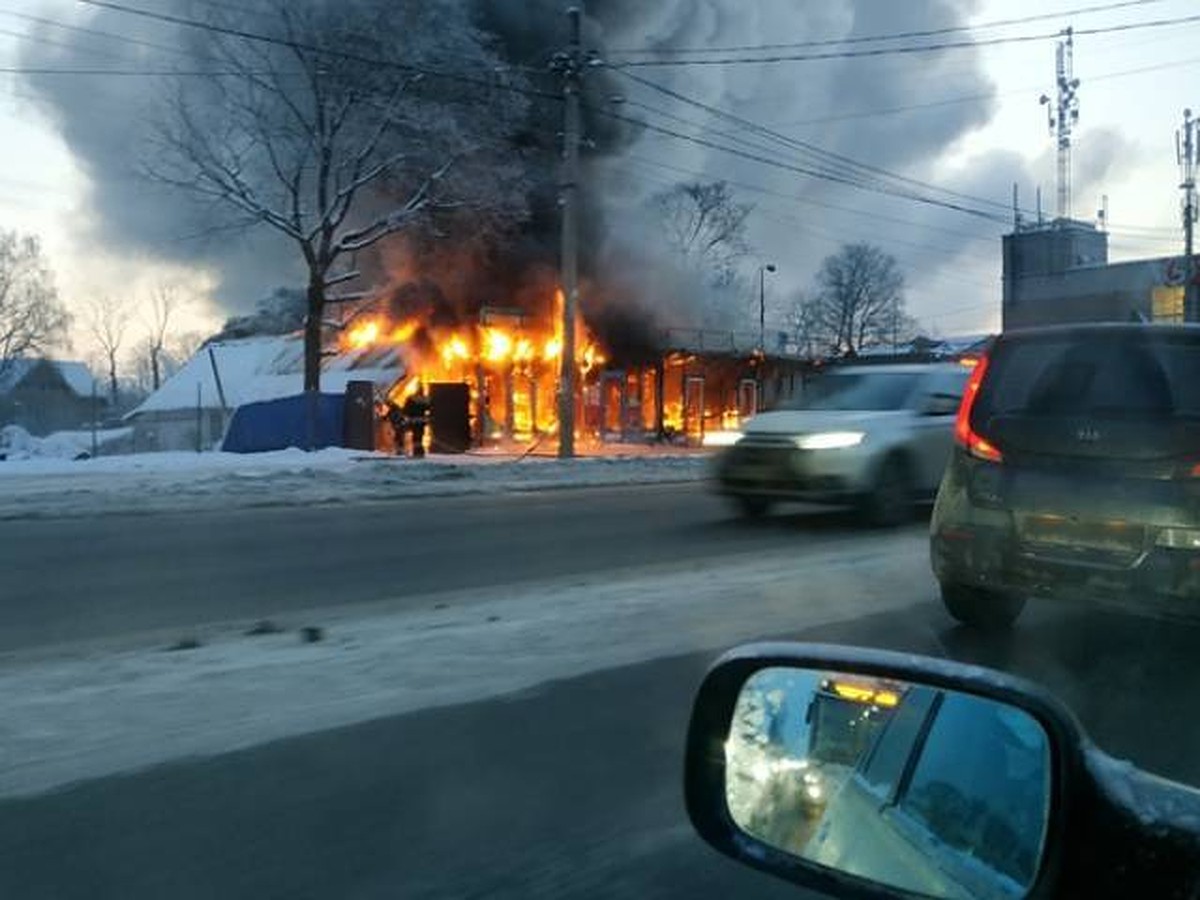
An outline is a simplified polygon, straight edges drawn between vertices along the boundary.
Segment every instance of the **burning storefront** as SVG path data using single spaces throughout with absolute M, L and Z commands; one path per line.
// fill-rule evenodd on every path
M 557 390 L 562 359 L 561 292 L 551 287 L 540 303 L 526 298 L 523 306 L 483 306 L 470 316 L 453 316 L 435 289 L 410 287 L 392 295 L 366 301 L 348 313 L 338 341 L 341 353 L 393 346 L 405 361 L 405 374 L 378 399 L 400 407 L 418 389 L 430 389 L 434 406 L 431 445 L 443 450 L 456 442 L 440 441 L 440 429 L 458 430 L 439 403 L 439 397 L 461 397 L 462 427 L 473 446 L 537 448 L 558 432 Z M 576 340 L 576 438 L 583 447 L 658 441 L 698 447 L 709 433 L 733 430 L 767 403 L 794 393 L 808 368 L 805 360 L 784 354 L 766 355 L 743 336 L 731 333 L 648 329 L 643 321 L 601 314 L 598 328 L 586 314 L 579 319 Z M 456 394 L 445 390 L 450 384 L 464 388 Z
M 370 301 L 348 319 L 339 339 L 341 353 L 376 347 L 396 347 L 405 361 L 405 375 L 378 399 L 399 406 L 422 387 L 433 388 L 434 442 L 437 436 L 439 386 L 465 385 L 467 425 L 474 445 L 528 443 L 557 432 L 556 390 L 562 355 L 561 293 L 552 293 L 541 314 L 525 308 L 484 306 L 471 318 L 451 316 L 437 307 L 395 316 L 397 303 Z M 584 387 L 581 405 L 607 359 L 595 337 L 581 321 L 576 337 L 578 381 Z

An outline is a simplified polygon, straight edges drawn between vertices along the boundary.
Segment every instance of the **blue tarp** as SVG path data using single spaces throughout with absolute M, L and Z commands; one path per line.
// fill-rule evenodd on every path
M 310 450 L 309 442 L 306 394 L 274 400 L 247 404 L 237 407 L 221 447 L 225 451 L 243 453 L 272 451 L 293 447 Z M 320 394 L 317 398 L 316 432 L 311 449 L 342 445 L 345 398 L 343 394 Z

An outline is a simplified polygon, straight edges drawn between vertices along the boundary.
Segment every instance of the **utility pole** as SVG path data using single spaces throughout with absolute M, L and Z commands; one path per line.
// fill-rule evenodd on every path
M 1196 145 L 1195 136 L 1197 120 L 1192 118 L 1191 109 L 1185 109 L 1182 129 L 1176 132 L 1177 158 L 1181 173 L 1181 189 L 1184 193 L 1182 208 L 1185 247 L 1184 286 L 1184 322 L 1200 322 L 1200 305 L 1197 301 L 1196 273 L 1195 269 L 1193 235 L 1197 214 L 1195 173 L 1196 167 Z
M 1067 27 L 1063 33 L 1065 39 L 1057 43 L 1056 50 L 1056 95 L 1054 100 L 1044 94 L 1040 97 L 1040 103 L 1047 106 L 1049 130 L 1056 136 L 1057 150 L 1057 202 L 1056 215 L 1059 220 L 1069 219 L 1071 215 L 1071 136 L 1073 127 L 1079 120 L 1079 106 L 1077 92 L 1080 82 L 1073 74 L 1073 30 Z
M 567 50 L 555 54 L 551 68 L 562 76 L 563 84 L 564 112 L 562 170 L 560 189 L 561 221 L 561 288 L 563 297 L 562 320 L 562 335 L 558 403 L 559 444 L 558 458 L 570 458 L 574 456 L 576 372 L 575 343 L 578 302 L 578 247 L 579 151 L 581 134 L 580 94 L 584 61 L 581 42 L 581 10 L 575 6 L 568 10 L 569 40 Z

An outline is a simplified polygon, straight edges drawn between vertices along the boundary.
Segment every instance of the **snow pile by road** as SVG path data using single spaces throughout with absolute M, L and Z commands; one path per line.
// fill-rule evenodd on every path
M 199 648 L 167 653 L 164 642 L 138 651 L 81 653 L 78 657 L 29 661 L 12 656 L 0 663 L 0 796 L 29 795 L 77 780 L 135 769 L 189 755 L 214 754 L 273 740 L 438 705 L 466 702 L 528 689 L 547 681 L 674 654 L 719 649 L 749 639 L 786 636 L 807 628 L 894 608 L 911 601 L 912 591 L 896 592 L 892 585 L 931 585 L 923 534 L 907 531 L 879 537 L 868 546 L 831 542 L 821 549 L 818 567 L 798 560 L 792 551 L 689 565 L 686 570 L 658 567 L 616 577 L 596 575 L 530 585 L 432 595 L 398 613 L 378 604 L 365 609 L 316 612 L 284 623 L 286 632 L 250 637 L 243 622 L 203 632 Z M 319 626 L 326 634 L 320 643 L 304 643 L 297 633 L 302 626 Z
M 333 448 L 311 453 L 294 449 L 260 454 L 174 452 L 107 457 L 86 460 L 38 458 L 0 462 L 0 518 L 14 518 L 148 512 L 168 510 L 333 503 L 611 485 L 667 483 L 703 478 L 707 459 L 696 455 L 655 455 L 584 458 L 564 461 L 538 457 L 440 456 L 418 461 Z
M 61 431 L 42 437 L 35 436 L 19 425 L 8 425 L 0 428 L 0 460 L 19 469 L 18 462 L 25 463 L 28 471 L 40 471 L 49 462 L 51 469 L 61 468 L 63 463 L 78 461 L 91 455 L 94 437 L 96 446 L 100 449 L 127 439 L 132 433 L 132 428 L 123 428 L 99 430 L 94 434 L 90 431 Z

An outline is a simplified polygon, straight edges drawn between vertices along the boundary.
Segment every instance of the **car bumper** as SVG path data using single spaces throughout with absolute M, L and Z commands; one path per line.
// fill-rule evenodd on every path
M 1027 596 L 1089 602 L 1162 613 L 1177 613 L 1191 617 L 1200 616 L 1200 552 L 1153 547 L 1121 556 L 1081 550 L 1030 547 L 1019 542 L 1012 529 L 983 524 L 958 524 L 940 523 L 931 534 L 931 562 L 938 582 L 985 588 Z
M 718 493 L 737 496 L 762 496 L 777 499 L 835 503 L 849 502 L 863 493 L 870 468 L 870 456 L 859 447 L 830 450 L 801 450 L 792 446 L 753 446 L 736 445 L 721 454 L 715 459 L 712 476 L 714 488 Z

